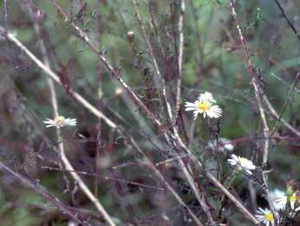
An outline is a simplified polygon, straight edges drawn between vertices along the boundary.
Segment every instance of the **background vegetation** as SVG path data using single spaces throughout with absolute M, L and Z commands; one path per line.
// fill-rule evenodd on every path
M 50 67 L 59 78 L 61 85 L 56 83 L 55 87 L 60 115 L 77 119 L 77 127 L 64 127 L 61 131 L 65 152 L 74 169 L 117 225 L 198 225 L 187 210 L 167 187 L 166 181 L 203 225 L 253 225 L 253 221 L 213 182 L 205 172 L 209 172 L 254 216 L 257 207 L 268 207 L 266 192 L 277 188 L 285 191 L 288 180 L 299 180 L 300 97 L 299 77 L 300 1 L 236 1 L 220 0 L 183 1 L 179 0 L 136 0 L 138 4 L 131 0 L 53 0 L 49 1 L 29 0 L 1 0 L 0 59 L 0 170 L 0 224 L 5 226 L 54 225 L 105 225 L 106 220 L 83 191 L 61 159 L 60 141 L 55 128 L 45 128 L 43 121 L 47 118 L 54 118 L 47 72 L 43 70 L 6 35 L 11 34 L 40 60 Z M 200 117 L 194 121 L 192 113 L 183 111 L 185 101 L 194 102 L 199 94 L 207 91 L 212 93 L 223 111 L 221 119 L 212 119 Z M 258 167 L 252 176 L 241 174 L 232 181 L 233 169 L 226 163 L 232 153 L 250 159 Z M 110 126 L 104 118 L 97 117 L 74 98 L 74 91 L 80 94 L 117 126 Z M 218 150 L 217 142 L 226 137 L 228 144 L 234 145 L 233 152 Z M 294 219 L 286 217 L 281 225 L 297 225 Z M 265 113 L 269 130 L 266 137 L 266 129 L 261 116 L 261 110 Z M 262 158 L 269 141 L 267 162 Z M 245 41 L 245 47 L 237 30 L 239 25 Z M 180 100 L 176 99 L 179 80 Z M 255 95 L 255 84 L 258 88 L 258 99 Z M 233 8 L 238 16 L 236 21 L 233 15 Z M 189 151 L 179 145 L 181 140 Z M 169 103 L 173 117 L 168 114 Z M 191 176 L 193 183 L 187 179 L 187 174 Z M 162 125 L 157 124 L 153 118 L 157 119 Z

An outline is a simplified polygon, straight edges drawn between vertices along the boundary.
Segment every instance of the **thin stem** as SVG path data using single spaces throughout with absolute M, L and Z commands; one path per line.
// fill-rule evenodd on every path
M 295 34 L 300 41 L 300 35 L 299 35 L 297 30 L 286 14 L 283 8 L 279 2 L 278 0 L 275 0 L 275 2 L 282 14 L 282 15 L 285 19 L 289 26 Z
M 160 82 L 161 83 L 162 89 L 162 94 L 164 98 L 164 102 L 165 102 L 169 119 L 172 120 L 172 113 L 171 106 L 168 99 L 167 95 L 166 90 L 165 80 L 161 74 L 160 70 L 159 69 L 157 61 L 154 55 L 153 49 L 147 34 L 146 31 L 146 30 L 143 24 L 142 17 L 139 10 L 136 0 L 132 0 L 135 10 L 139 24 L 141 27 L 143 34 L 145 40 L 148 48 L 148 50 L 152 59 L 156 73 L 157 77 L 158 77 L 158 81 L 156 81 L 157 86 L 159 87 Z
M 284 113 L 287 107 L 290 102 L 291 97 L 293 92 L 294 91 L 296 86 L 298 83 L 300 76 L 300 71 L 298 71 L 296 75 L 295 80 L 292 86 L 291 86 L 289 91 L 287 95 L 285 103 L 282 109 L 278 119 L 277 120 L 276 124 L 275 124 L 271 133 L 270 132 L 270 137 L 274 134 L 277 129 L 278 125 L 278 122 L 281 120 Z
M 87 196 L 95 206 L 100 213 L 105 219 L 109 225 L 114 226 L 116 225 L 111 218 L 100 202 L 93 194 L 84 182 L 76 172 L 75 172 L 73 167 L 67 157 L 65 153 L 65 149 L 63 140 L 60 128 L 56 127 L 56 132 L 58 140 L 59 148 L 60 152 L 60 156 L 65 168 L 67 169 L 73 178 L 78 184 L 81 189 Z M 39 24 L 37 22 L 34 17 L 34 13 L 29 9 L 31 9 L 29 4 L 27 4 L 28 8 L 33 20 L 34 24 L 34 29 L 37 36 L 39 40 L 39 47 L 43 57 L 44 64 L 46 68 L 50 68 L 50 64 L 45 45 L 41 36 Z M 52 106 L 54 113 L 54 118 L 59 116 L 59 109 L 57 101 L 57 97 L 53 80 L 50 77 L 46 76 L 47 81 L 50 91 L 50 95 Z
M 142 17 L 139 10 L 136 0 L 132 0 L 138 20 L 142 30 L 144 38 L 146 41 L 148 49 L 149 52 L 151 57 L 159 80 L 162 84 L 162 91 L 167 110 L 168 116 L 171 121 L 173 119 L 171 107 L 166 94 L 166 90 L 165 81 L 161 74 L 160 69 L 159 71 L 158 65 L 156 59 L 154 55 L 152 46 L 146 32 L 146 30 L 143 24 Z M 199 203 L 203 205 L 202 207 L 206 210 L 206 213 L 208 213 L 208 217 L 211 223 L 213 220 L 210 213 L 203 203 L 203 201 L 199 192 L 195 184 L 195 182 L 187 168 L 183 162 L 181 158 L 178 159 L 180 165 L 187 180 L 191 186 L 194 193 Z M 176 127 L 173 127 L 174 134 L 178 134 Z
M 181 88 L 182 67 L 183 56 L 184 42 L 183 24 L 184 20 L 185 10 L 185 0 L 181 0 L 180 16 L 179 21 L 178 28 L 179 26 L 179 45 L 178 64 L 178 74 L 176 90 L 176 104 L 175 119 L 176 121 L 180 108 Z
M 208 179 L 228 197 L 244 215 L 249 219 L 255 224 L 258 225 L 259 223 L 259 221 L 242 205 L 239 200 L 232 195 L 212 174 L 210 172 L 206 171 L 203 165 L 191 152 L 185 145 L 180 138 L 179 136 L 173 138 L 177 141 L 178 146 L 182 148 L 188 155 L 190 158 L 194 163 L 196 165 L 202 170 L 204 171 L 204 173 Z
M 89 225 L 84 222 L 80 221 L 75 214 L 71 211 L 56 197 L 51 194 L 43 187 L 36 181 L 34 183 L 30 181 L 26 178 L 19 174 L 15 172 L 7 166 L 4 163 L 0 162 L 0 170 L 12 176 L 24 186 L 33 190 L 37 193 L 42 195 L 43 197 L 49 201 L 64 213 L 68 215 L 70 217 L 75 221 L 79 223 L 85 225 Z
M 162 124 L 157 120 L 155 116 L 140 99 L 137 95 L 125 82 L 114 68 L 105 57 L 105 56 L 100 53 L 102 52 L 99 52 L 97 47 L 91 42 L 86 33 L 81 30 L 68 16 L 61 8 L 55 0 L 51 0 L 54 5 L 59 12 L 64 17 L 64 21 L 72 26 L 75 30 L 79 36 L 89 47 L 98 57 L 101 62 L 105 65 L 107 69 L 111 74 L 124 88 L 128 93 L 131 98 L 135 101 L 153 122 L 153 123 L 159 127 L 162 127 Z M 81 98 L 79 97 L 79 99 L 83 99 Z
M 127 137 L 130 143 L 134 146 L 136 151 L 142 156 L 147 163 L 148 166 L 154 173 L 164 184 L 169 191 L 180 204 L 185 207 L 195 222 L 198 226 L 202 226 L 202 224 L 191 210 L 183 201 L 180 197 L 167 181 L 164 178 L 161 174 L 159 170 L 157 170 L 155 166 L 144 153 L 137 145 L 131 136 L 128 135 L 121 127 L 116 125 L 115 123 L 105 116 L 102 112 L 97 109 L 91 104 L 83 97 L 79 94 L 71 89 L 69 91 L 74 98 L 76 100 L 92 113 L 99 119 L 103 119 L 104 122 L 113 129 L 114 129 L 121 135 Z M 32 53 L 13 35 L 9 33 L 7 37 L 9 41 L 13 43 L 21 49 L 29 58 L 49 76 L 58 84 L 62 87 L 62 84 L 59 79 L 59 78 L 51 69 L 47 67 Z M 66 162 L 66 167 L 68 167 L 71 172 L 75 170 L 69 168 L 68 164 Z M 0 33 L 3 32 L 3 28 L 0 26 Z M 62 160 L 66 160 L 63 154 L 62 156 Z M 74 177 L 76 174 L 70 174 Z
M 3 8 L 4 22 L 4 26 L 5 32 L 7 35 L 8 27 L 8 13 L 7 4 L 7 0 L 4 0 L 3 3 Z
M 258 81 L 254 72 L 254 68 L 252 63 L 250 59 L 250 54 L 240 26 L 238 22 L 235 7 L 233 0 L 230 0 L 230 6 L 232 15 L 235 21 L 236 28 L 238 32 L 240 41 L 241 42 L 244 53 L 246 59 L 245 62 L 245 66 L 248 71 L 249 76 L 251 80 L 254 90 L 256 101 L 257 102 L 260 114 L 263 125 L 264 145 L 263 156 L 263 165 L 266 165 L 268 160 L 269 142 L 269 128 L 266 117 L 265 112 L 262 106 L 262 100 L 261 96 L 264 96 L 263 92 L 260 87 Z M 267 181 L 267 176 L 268 175 L 263 172 L 262 173 L 262 178 L 265 186 L 264 186 L 266 194 L 268 198 L 269 205 L 274 215 L 275 209 L 272 201 L 270 201 L 270 197 L 269 192 Z

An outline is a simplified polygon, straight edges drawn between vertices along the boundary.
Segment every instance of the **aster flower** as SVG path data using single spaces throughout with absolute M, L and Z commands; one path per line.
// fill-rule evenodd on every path
M 185 106 L 185 110 L 188 111 L 194 111 L 194 119 L 195 121 L 198 115 L 199 114 L 203 114 L 203 116 L 205 119 L 206 115 L 211 118 L 218 118 L 220 117 L 222 113 L 222 109 L 220 109 L 218 105 L 214 105 L 215 101 L 216 102 L 211 93 L 207 92 L 206 92 L 202 94 L 201 93 L 197 100 L 193 103 L 189 102 L 186 102 Z
M 275 220 L 274 216 L 270 210 L 268 209 L 258 208 L 257 212 L 255 216 L 257 219 L 259 221 L 263 223 L 267 226 L 272 225 L 272 226 L 275 225 Z
M 285 192 L 278 189 L 273 190 L 275 191 L 271 191 L 269 195 L 270 195 L 270 200 L 273 204 L 274 207 L 276 211 L 283 210 L 285 209 L 286 205 L 288 199 L 286 194 Z
M 235 166 L 235 167 L 237 171 L 241 171 L 243 170 L 247 172 L 248 174 L 252 175 L 252 174 L 251 170 L 255 170 L 256 168 L 256 166 L 249 160 L 243 157 L 237 156 L 234 154 L 232 154 L 230 159 L 227 160 L 230 165 Z
M 54 120 L 48 118 L 44 121 L 44 125 L 45 123 L 47 128 L 50 127 L 55 127 L 60 128 L 66 126 L 76 126 L 76 119 L 66 118 L 62 116 L 56 116 Z

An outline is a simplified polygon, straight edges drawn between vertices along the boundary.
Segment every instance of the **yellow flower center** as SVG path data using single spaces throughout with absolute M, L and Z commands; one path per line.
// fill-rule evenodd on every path
M 64 125 L 65 121 L 65 118 L 62 116 L 58 116 L 54 118 L 56 119 L 55 120 L 56 126 L 60 127 Z
M 272 213 L 265 213 L 265 219 L 268 221 L 274 221 L 274 218 Z
M 239 158 L 241 159 L 239 159 L 241 164 L 246 163 L 248 160 L 246 158 L 242 157 Z
M 295 202 L 297 199 L 296 194 L 295 196 L 294 194 L 290 196 L 290 200 L 291 202 Z
M 210 107 L 211 107 L 211 103 L 207 101 L 200 101 L 199 103 L 198 101 L 197 107 L 198 109 L 205 112 L 209 111 Z

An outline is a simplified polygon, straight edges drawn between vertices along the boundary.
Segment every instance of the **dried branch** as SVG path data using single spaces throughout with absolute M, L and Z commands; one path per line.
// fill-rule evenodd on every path
M 3 9 L 4 21 L 4 25 L 5 33 L 7 33 L 8 29 L 8 11 L 7 4 L 7 0 L 4 0 L 3 3 Z
M 294 92 L 295 88 L 299 81 L 300 75 L 300 71 L 298 71 L 296 75 L 295 80 L 291 87 L 290 88 L 290 89 L 287 95 L 286 100 L 284 104 L 278 119 L 277 120 L 277 121 L 273 128 L 272 133 L 271 131 L 270 136 L 272 136 L 275 132 L 278 126 L 277 123 L 281 121 L 283 115 L 287 107 L 290 102 L 291 97 L 293 92 Z
M 160 83 L 161 85 L 163 98 L 166 106 L 169 119 L 172 121 L 172 112 L 171 105 L 167 96 L 166 89 L 165 80 L 161 73 L 159 69 L 158 64 L 153 52 L 153 49 L 145 29 L 143 22 L 142 17 L 139 10 L 136 0 L 132 0 L 139 24 L 141 27 L 143 34 L 145 40 L 148 48 L 149 53 L 153 62 L 157 77 L 158 77 L 158 81 L 157 81 L 154 79 L 155 82 L 157 87 L 160 87 Z
M 278 0 L 275 0 L 276 5 L 277 5 L 281 12 L 283 17 L 284 17 L 287 22 L 289 26 L 295 34 L 300 41 L 300 35 L 299 35 L 297 30 L 286 14 L 283 8 L 279 2 Z
M 73 178 L 78 184 L 81 189 L 87 196 L 95 206 L 99 212 L 104 218 L 109 225 L 114 226 L 116 225 L 111 218 L 100 202 L 93 194 L 85 183 L 75 171 L 73 167 L 67 157 L 65 153 L 65 149 L 63 140 L 60 128 L 56 127 L 56 132 L 58 140 L 59 148 L 60 152 L 60 156 L 65 168 L 67 169 Z M 50 69 L 50 63 L 47 54 L 45 45 L 41 36 L 39 24 L 37 22 L 34 17 L 34 13 L 31 10 L 29 3 L 26 3 L 34 23 L 34 29 L 39 41 L 39 48 L 42 54 L 44 62 L 45 67 Z M 57 97 L 53 80 L 50 77 L 46 76 L 47 81 L 50 91 L 50 95 L 52 106 L 54 113 L 54 118 L 59 117 L 59 107 L 57 103 Z
M 79 36 L 89 47 L 98 57 L 101 62 L 105 65 L 107 69 L 116 80 L 122 85 L 134 102 L 136 102 L 147 115 L 158 127 L 162 127 L 162 124 L 157 120 L 155 116 L 140 99 L 130 87 L 125 82 L 118 73 L 101 52 L 98 51 L 97 47 L 93 44 L 85 33 L 75 24 L 61 8 L 55 0 L 51 0 L 54 5 L 58 11 L 64 18 L 64 22 L 65 22 L 71 25 L 77 32 Z
M 179 26 L 179 45 L 178 64 L 178 74 L 176 90 L 176 105 L 175 116 L 175 120 L 177 119 L 178 113 L 180 109 L 181 89 L 181 85 L 182 69 L 183 54 L 184 44 L 184 37 L 183 26 L 185 10 L 185 0 L 181 0 L 180 16 L 179 21 L 178 28 Z
M 141 154 L 149 167 L 155 174 L 158 178 L 162 180 L 166 187 L 179 203 L 186 208 L 197 225 L 201 226 L 202 224 L 186 204 L 182 200 L 180 197 L 164 178 L 161 174 L 159 170 L 157 170 L 155 166 L 144 153 L 136 144 L 132 138 L 121 128 L 123 127 L 118 126 L 101 112 L 97 109 L 84 98 L 79 94 L 71 89 L 69 91 L 75 99 L 98 118 L 103 120 L 107 125 L 114 129 L 123 136 L 127 138 L 131 144 L 135 147 L 139 154 Z M 22 50 L 30 59 L 58 84 L 62 87 L 62 84 L 59 79 L 59 78 L 52 70 L 47 67 L 32 53 L 17 39 L 12 34 L 8 33 L 7 37 L 8 41 L 12 42 Z M 70 168 L 71 166 L 67 164 L 66 158 L 62 152 L 62 159 L 66 164 L 66 168 L 72 172 L 76 172 Z M 3 28 L 0 26 L 0 34 L 3 32 Z M 76 177 L 75 173 L 71 176 Z
M 70 217 L 75 221 L 81 224 L 86 225 L 90 225 L 85 222 L 80 221 L 78 218 L 74 213 L 67 208 L 65 204 L 64 204 L 56 197 L 52 195 L 43 187 L 36 181 L 34 183 L 30 181 L 26 178 L 19 174 L 15 172 L 7 166 L 2 162 L 0 162 L 0 170 L 10 175 L 24 186 L 33 190 L 37 193 L 42 195 L 43 197 L 49 201 L 64 213 L 68 215 Z
M 260 96 L 264 96 L 264 94 L 259 85 L 259 82 L 254 71 L 253 65 L 250 59 L 250 56 L 249 51 L 247 46 L 240 26 L 238 22 L 235 7 L 233 0 L 230 0 L 230 6 L 232 15 L 235 21 L 236 28 L 238 32 L 240 41 L 243 49 L 244 50 L 245 60 L 245 66 L 248 71 L 249 76 L 251 80 L 251 84 L 253 85 L 255 95 L 261 118 L 263 125 L 264 144 L 263 157 L 263 165 L 266 165 L 268 160 L 269 142 L 269 128 L 266 117 L 265 112 L 262 106 L 262 97 Z M 273 203 L 270 199 L 269 191 L 267 181 L 267 175 L 263 172 L 262 171 L 262 176 L 264 183 L 264 188 L 268 198 L 269 205 L 273 213 L 275 213 L 275 209 Z

